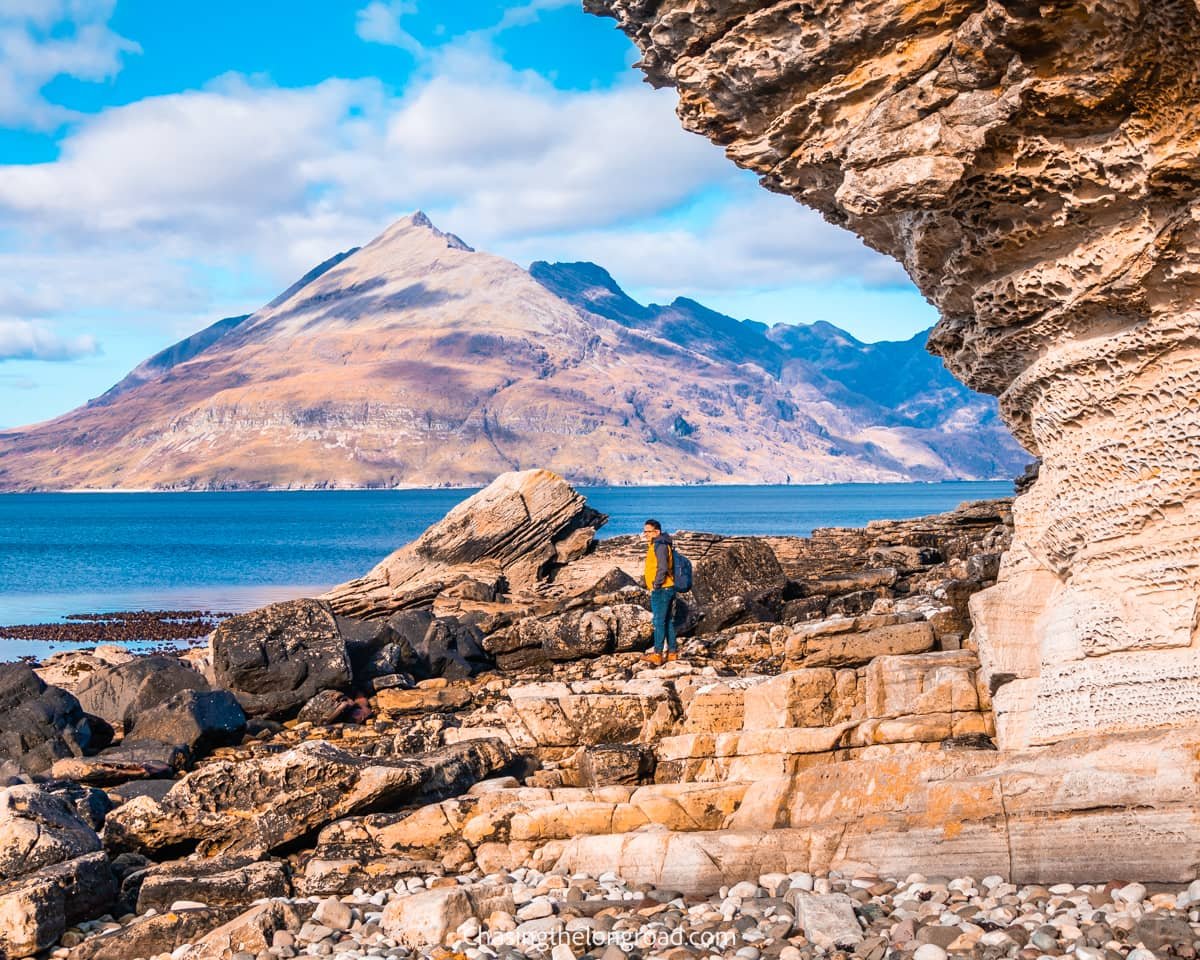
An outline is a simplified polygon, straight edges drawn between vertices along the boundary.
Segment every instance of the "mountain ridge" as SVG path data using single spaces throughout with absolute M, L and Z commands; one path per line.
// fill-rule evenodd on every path
M 327 259 L 258 311 L 212 324 L 149 358 L 101 397 L 50 422 L 0 433 L 0 489 L 236 489 L 477 485 L 506 470 L 538 465 L 583 483 L 805 482 L 972 478 L 1013 474 L 1025 457 L 996 420 L 994 400 L 946 392 L 931 372 L 936 361 L 910 340 L 901 365 L 914 383 L 927 379 L 938 401 L 906 396 L 917 417 L 872 398 L 873 354 L 888 354 L 829 325 L 791 333 L 753 321 L 737 321 L 684 296 L 667 305 L 638 305 L 600 265 L 534 263 L 527 271 L 438 229 L 420 211 L 391 225 L 370 243 Z M 977 445 L 961 429 L 947 430 L 947 417 L 978 433 Z M 819 346 L 830 377 L 809 355 Z

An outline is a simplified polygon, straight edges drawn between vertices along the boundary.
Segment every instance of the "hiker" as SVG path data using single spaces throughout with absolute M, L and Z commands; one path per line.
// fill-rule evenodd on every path
M 674 607 L 676 596 L 676 583 L 674 575 L 675 558 L 672 538 L 662 530 L 661 524 L 657 520 L 649 519 L 644 522 L 643 534 L 648 545 L 645 564 L 645 583 L 651 594 L 651 607 L 654 629 L 654 652 L 646 655 L 646 660 L 660 666 L 664 661 L 674 661 L 678 659 Z

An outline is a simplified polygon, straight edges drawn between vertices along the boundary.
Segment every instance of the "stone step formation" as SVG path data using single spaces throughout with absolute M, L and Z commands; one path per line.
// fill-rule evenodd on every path
M 1066 738 L 1053 745 L 1012 748 L 1003 742 L 971 618 L 973 599 L 993 586 L 1013 529 L 1010 500 L 966 504 L 948 514 L 786 539 L 678 534 L 695 567 L 695 586 L 681 601 L 682 659 L 656 666 L 643 659 L 651 634 L 648 594 L 640 580 L 645 547 L 635 538 L 596 539 L 606 519 L 552 472 L 507 473 L 367 574 L 320 597 L 290 601 L 223 621 L 203 648 L 174 657 L 135 657 L 111 647 L 0 667 L 0 776 L 0 956 L 103 960 L 334 956 L 600 957 L 651 956 L 802 960 L 819 956 L 1027 958 L 1071 952 L 1085 960 L 1194 955 L 1200 924 L 1195 818 L 1200 734 L 1180 728 Z

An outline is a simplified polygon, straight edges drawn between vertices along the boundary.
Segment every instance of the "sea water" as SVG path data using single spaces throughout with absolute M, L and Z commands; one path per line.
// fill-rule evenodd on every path
M 132 610 L 204 610 L 236 613 L 278 600 L 315 594 L 362 574 L 397 547 L 409 542 L 475 490 L 438 490 L 76 494 L 0 494 L 0 625 L 56 622 L 68 614 Z M 808 535 L 817 526 L 860 526 L 874 519 L 897 519 L 948 511 L 964 501 L 1012 495 L 1009 481 L 797 486 L 600 487 L 582 489 L 590 505 L 611 517 L 599 536 L 637 533 L 646 518 L 657 518 L 665 528 L 744 534 Z M 71 645 L 0 639 L 0 661 L 30 654 L 40 656 Z

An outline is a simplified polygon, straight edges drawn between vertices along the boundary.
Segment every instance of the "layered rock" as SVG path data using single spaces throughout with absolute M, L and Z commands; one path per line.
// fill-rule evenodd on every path
M 1200 43 L 1200 11 L 1192 0 L 1040 4 L 826 0 L 804 5 L 768 0 L 585 0 L 588 9 L 613 16 L 643 51 L 641 65 L 652 83 L 676 87 L 683 124 L 725 146 L 730 158 L 902 262 L 920 289 L 942 312 L 929 345 L 967 385 L 999 396 L 1003 413 L 1026 448 L 1042 457 L 1040 477 L 1016 503 L 1016 540 L 995 590 L 976 600 L 978 635 L 1006 745 L 1049 743 L 1077 734 L 1191 723 L 1200 709 L 1200 683 L 1193 648 L 1200 571 L 1197 412 L 1190 400 L 1200 363 L 1196 145 L 1200 137 L 1195 51 Z
M 334 589 L 326 597 L 334 611 L 342 615 L 377 618 L 405 608 L 430 605 L 440 594 L 457 589 L 460 596 L 468 589 L 477 600 L 493 600 L 498 593 L 524 593 L 538 586 L 555 566 L 586 550 L 594 533 L 608 518 L 586 506 L 586 500 L 560 477 L 543 469 L 503 474 L 482 491 L 464 501 L 415 541 L 386 558 L 365 576 Z

